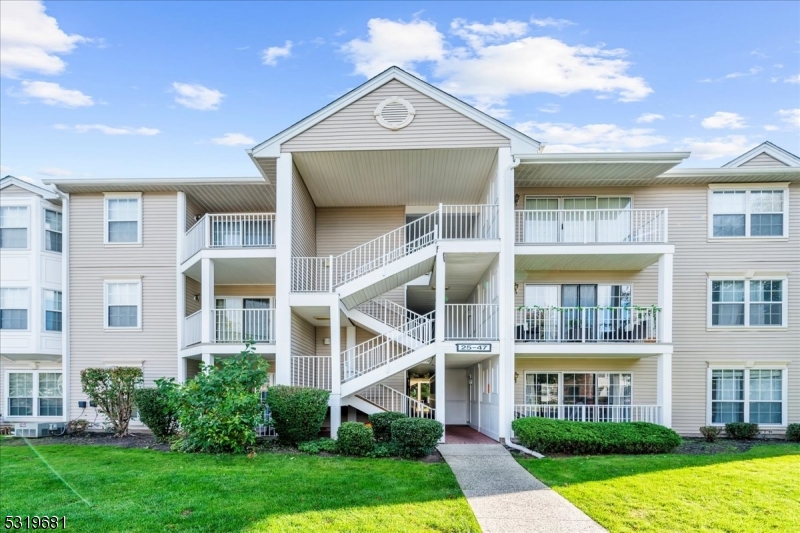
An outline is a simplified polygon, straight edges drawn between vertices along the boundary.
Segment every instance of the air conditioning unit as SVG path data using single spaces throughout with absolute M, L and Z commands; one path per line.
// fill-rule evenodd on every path
M 66 430 L 65 423 L 63 422 L 47 422 L 43 423 L 15 423 L 14 428 L 14 437 L 38 438 L 53 436 L 59 436 L 64 434 Z

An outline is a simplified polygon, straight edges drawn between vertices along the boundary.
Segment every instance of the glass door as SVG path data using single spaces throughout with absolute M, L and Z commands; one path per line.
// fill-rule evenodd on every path
M 516 326 L 521 329 L 517 335 L 519 340 L 534 340 L 554 342 L 558 341 L 560 313 L 555 308 L 559 303 L 558 285 L 525 285 L 524 302 L 526 309 L 523 323 Z
M 562 284 L 561 306 L 564 310 L 562 317 L 562 340 L 570 342 L 578 342 L 596 339 L 596 327 L 597 285 Z
M 257 342 L 269 341 L 272 325 L 270 319 L 270 312 L 261 310 L 266 310 L 271 309 L 271 300 L 268 298 L 245 298 L 243 301 L 244 309 L 243 313 L 244 335 L 244 340 L 251 339 Z
M 597 221 L 596 232 L 597 242 L 628 242 L 632 241 L 632 225 L 633 221 L 632 216 L 632 198 L 628 197 L 605 197 L 597 199 Z
M 523 239 L 525 243 L 551 243 L 559 242 L 559 217 L 558 213 L 559 205 L 559 198 L 540 198 L 530 197 L 525 199 L 525 205 L 523 231 Z
M 597 199 L 593 197 L 574 197 L 572 198 L 563 198 L 563 209 L 562 236 L 561 242 L 571 243 L 596 242 L 595 218 L 597 206 Z

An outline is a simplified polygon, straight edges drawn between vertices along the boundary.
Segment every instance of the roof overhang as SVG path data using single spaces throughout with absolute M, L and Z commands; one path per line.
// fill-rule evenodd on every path
M 447 93 L 397 67 L 391 67 L 326 106 L 258 145 L 247 151 L 257 164 L 256 159 L 280 157 L 281 144 L 303 132 L 380 87 L 393 80 L 399 81 L 446 106 L 464 115 L 487 128 L 510 140 L 512 154 L 536 152 L 540 146 L 539 142 Z
M 118 190 L 125 190 L 130 191 L 145 187 L 152 187 L 166 191 L 172 190 L 179 191 L 188 186 L 246 184 L 266 184 L 265 178 L 259 176 L 251 177 L 191 177 L 163 178 L 158 177 L 150 178 L 47 178 L 42 181 L 46 184 L 56 186 L 60 191 L 68 193 L 75 192 L 106 192 Z
M 736 183 L 779 182 L 791 182 L 796 183 L 800 182 L 800 167 L 737 167 L 733 168 L 672 169 L 664 173 L 656 179 L 654 184 L 676 185 L 683 184 Z
M 29 182 L 9 175 L 0 179 L 0 190 L 13 185 L 28 191 L 41 197 L 48 200 L 60 201 L 61 198 L 56 191 Z

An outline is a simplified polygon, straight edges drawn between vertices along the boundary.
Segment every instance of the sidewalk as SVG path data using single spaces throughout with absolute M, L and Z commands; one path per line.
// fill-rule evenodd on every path
M 536 479 L 517 463 L 504 446 L 497 444 L 441 444 L 438 449 L 454 473 L 484 533 L 599 533 L 607 531 L 561 496 Z

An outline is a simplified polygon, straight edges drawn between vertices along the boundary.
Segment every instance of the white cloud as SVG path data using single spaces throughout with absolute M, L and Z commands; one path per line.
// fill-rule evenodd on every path
M 275 47 L 270 47 L 262 51 L 262 61 L 264 65 L 276 66 L 278 58 L 285 57 L 289 57 L 291 54 L 291 50 L 293 45 L 292 41 L 287 40 L 283 47 L 273 46 Z
M 701 122 L 702 126 L 707 129 L 741 129 L 747 127 L 745 120 L 741 115 L 731 112 L 718 111 L 711 116 L 704 118 Z
M 555 19 L 550 17 L 539 19 L 531 16 L 530 23 L 539 27 L 555 27 L 561 29 L 566 26 L 575 25 L 576 23 L 566 19 Z
M 606 152 L 632 150 L 641 150 L 666 143 L 668 139 L 654 134 L 654 130 L 645 128 L 636 128 L 626 129 L 614 124 L 590 124 L 581 126 L 565 123 L 544 123 L 531 121 L 515 124 L 515 128 L 548 145 L 548 152 Z
M 178 94 L 175 98 L 175 102 L 188 108 L 198 110 L 217 110 L 222 100 L 226 95 L 215 89 L 210 89 L 198 84 L 189 84 L 177 82 L 172 82 L 172 89 Z
M 44 175 L 56 177 L 62 177 L 69 176 L 74 174 L 73 172 L 68 170 L 56 167 L 44 167 L 37 170 L 38 173 Z
M 780 129 L 778 126 L 774 125 L 764 125 L 763 128 L 766 131 L 776 131 Z
M 86 133 L 92 131 L 98 131 L 106 135 L 132 135 L 153 136 L 159 134 L 160 130 L 153 128 L 141 127 L 137 128 L 129 127 L 113 127 L 101 124 L 80 124 L 72 126 L 61 124 L 56 124 L 53 128 L 61 130 L 69 130 L 81 133 Z
M 484 24 L 476 22 L 467 23 L 467 20 L 458 18 L 452 21 L 450 26 L 452 33 L 462 38 L 473 48 L 483 47 L 486 42 L 499 42 L 512 37 L 520 37 L 526 34 L 528 30 L 528 24 L 524 22 L 511 20 L 504 22 L 494 22 L 491 24 Z
M 665 117 L 663 115 L 654 113 L 645 113 L 641 115 L 636 119 L 636 123 L 651 123 L 657 120 L 664 120 Z
M 684 138 L 681 142 L 680 150 L 686 150 L 691 152 L 691 157 L 703 160 L 710 160 L 725 157 L 731 157 L 740 155 L 751 148 L 753 143 L 746 137 L 742 135 L 729 135 L 724 137 L 719 137 L 711 139 L 691 138 Z
M 736 72 L 730 73 L 724 76 L 723 75 L 723 79 L 733 79 L 735 78 L 751 76 L 756 74 L 763 70 L 761 67 L 753 67 L 743 72 Z
M 768 56 L 762 51 L 758 48 L 756 48 L 750 52 L 750 56 L 751 55 L 761 58 L 767 58 Z
M 256 144 L 254 139 L 242 133 L 227 133 L 220 137 L 211 139 L 211 142 L 218 145 L 229 146 L 247 145 L 252 146 Z
M 15 96 L 35 98 L 40 100 L 47 105 L 57 105 L 74 108 L 77 107 L 85 107 L 94 105 L 93 98 L 77 90 L 68 89 L 61 87 L 58 83 L 38 81 L 21 81 L 21 93 L 13 93 Z
M 796 74 L 798 75 L 795 75 L 783 78 L 783 82 L 785 83 L 796 84 L 800 84 L 800 74 Z
M 780 116 L 782 121 L 792 128 L 800 128 L 800 108 L 795 108 L 793 109 L 782 109 L 777 112 L 777 115 Z
M 2 60 L 0 67 L 0 75 L 16 79 L 20 73 L 28 71 L 49 75 L 61 74 L 67 65 L 58 55 L 70 53 L 77 44 L 88 41 L 85 37 L 75 34 L 68 34 L 61 30 L 56 19 L 46 14 L 44 5 L 40 2 L 26 1 L 17 1 L 13 2 L 3 2 L 0 20 L 0 53 Z
M 546 113 L 558 113 L 560 110 L 560 106 L 554 103 L 550 103 L 537 109 L 539 110 L 538 111 Z

